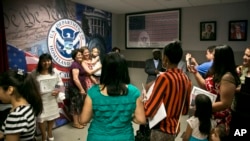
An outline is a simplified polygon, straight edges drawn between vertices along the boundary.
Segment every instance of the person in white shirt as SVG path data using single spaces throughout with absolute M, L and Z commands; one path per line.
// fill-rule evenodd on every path
M 93 69 L 98 68 L 102 66 L 100 58 L 99 54 L 100 56 L 100 52 L 98 48 L 97 47 L 93 47 L 91 51 L 92 59 Z M 101 69 L 100 69 L 93 74 L 93 75 L 99 77 L 101 76 Z
M 183 137 L 183 141 L 208 141 L 208 136 L 209 136 L 211 131 L 215 126 L 216 125 L 215 121 L 212 120 L 212 102 L 209 97 L 204 94 L 198 94 L 195 98 L 195 111 L 194 116 L 191 117 L 187 120 L 187 124 L 186 131 Z

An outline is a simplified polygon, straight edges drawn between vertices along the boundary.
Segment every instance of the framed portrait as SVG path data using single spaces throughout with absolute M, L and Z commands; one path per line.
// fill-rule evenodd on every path
M 203 41 L 215 41 L 216 39 L 216 21 L 203 21 L 205 22 L 200 22 L 200 40 Z
M 125 29 L 125 46 L 129 49 L 134 48 L 138 49 L 139 48 L 162 48 L 174 40 L 180 40 L 181 35 L 180 37 L 181 13 L 181 9 L 170 9 L 166 10 L 150 11 L 145 12 L 135 13 L 130 13 L 125 15 L 125 22 L 126 20 Z
M 246 41 L 247 39 L 247 29 L 248 21 L 246 20 L 236 20 L 232 21 L 229 21 L 229 41 Z

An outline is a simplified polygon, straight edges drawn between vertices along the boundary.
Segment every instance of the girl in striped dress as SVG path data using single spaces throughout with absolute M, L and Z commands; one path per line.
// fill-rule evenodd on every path
M 4 103 L 11 103 L 12 108 L 1 128 L 2 134 L 0 131 L 0 136 L 6 140 L 4 141 L 34 141 L 34 135 L 36 127 L 36 122 L 35 117 L 41 113 L 43 109 L 42 102 L 39 90 L 35 79 L 32 75 L 25 73 L 21 70 L 16 71 L 12 70 L 7 71 L 7 72 L 0 74 L 0 100 Z

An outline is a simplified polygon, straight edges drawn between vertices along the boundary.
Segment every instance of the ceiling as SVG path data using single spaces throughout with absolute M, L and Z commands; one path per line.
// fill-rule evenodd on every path
M 247 0 L 71 0 L 71 1 L 82 4 L 86 5 L 115 14 L 121 14 L 138 12 L 155 10 L 168 9 L 174 8 L 191 7 L 199 6 L 212 5 L 224 4 L 238 2 L 249 1 Z

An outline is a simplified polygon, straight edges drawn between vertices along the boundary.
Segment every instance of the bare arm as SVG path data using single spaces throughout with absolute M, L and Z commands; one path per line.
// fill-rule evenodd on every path
M 190 136 L 191 138 L 192 133 L 192 129 L 188 123 L 186 129 L 184 136 L 183 137 L 183 141 L 189 141 Z
M 4 134 L 0 131 L 0 140 L 4 138 Z
M 78 88 L 79 89 L 81 94 L 84 94 L 85 92 L 85 91 L 82 86 L 78 77 L 79 75 L 79 70 L 77 69 L 72 69 L 73 80 L 75 84 Z
M 94 58 L 92 58 L 92 64 L 96 64 L 100 59 L 100 57 L 98 56 Z
M 20 139 L 20 134 L 18 133 L 16 134 L 9 134 L 5 135 L 5 141 L 19 141 L 20 140 L 19 137 Z
M 230 73 L 226 73 L 222 78 L 222 79 L 220 83 L 220 91 L 219 89 L 220 97 L 220 101 L 213 103 L 212 108 L 213 106 L 213 110 L 214 112 L 216 111 L 220 111 L 230 107 L 233 100 L 236 89 L 235 81 L 233 77 Z
M 195 67 L 196 66 L 190 65 L 192 66 L 188 66 L 189 70 L 194 76 L 200 88 L 205 89 L 206 89 L 205 82 L 204 78 L 199 74 Z
M 138 99 L 137 97 L 136 103 L 136 107 L 133 119 L 134 122 L 138 124 L 144 124 L 146 123 L 146 119 L 145 115 L 144 106 L 142 100 L 142 99 L 140 96 Z
M 93 112 L 92 109 L 92 102 L 91 98 L 87 95 L 85 99 L 84 105 L 82 109 L 82 111 L 79 118 L 79 123 L 84 125 L 85 124 L 86 124 L 91 120 Z
M 87 63 L 83 61 L 82 64 L 82 66 L 87 73 L 91 75 L 92 74 L 101 69 L 101 66 L 98 67 L 92 70 L 90 69 L 89 68 Z
M 195 58 L 192 58 L 191 60 L 191 64 L 195 66 L 196 68 L 198 65 L 198 64 Z
M 93 83 L 96 84 L 98 83 L 96 79 L 93 75 L 90 75 L 90 78 Z

